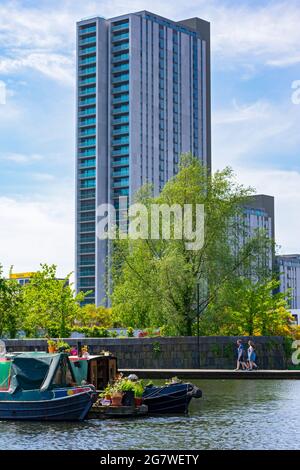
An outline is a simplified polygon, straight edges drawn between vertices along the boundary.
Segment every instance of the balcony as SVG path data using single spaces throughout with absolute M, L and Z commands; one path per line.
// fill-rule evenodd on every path
M 85 106 L 91 104 L 96 104 L 96 98 L 94 95 L 93 97 L 83 98 L 81 98 L 79 102 L 79 106 Z
M 83 45 L 88 44 L 96 43 L 96 35 L 93 36 L 84 38 L 80 40 L 79 41 L 79 45 Z
M 94 254 L 95 252 L 95 244 L 91 244 L 93 245 L 84 245 L 80 246 L 79 251 L 79 253 L 88 254 Z
M 79 95 L 82 96 L 88 95 L 96 93 L 96 87 L 94 86 L 89 87 L 81 88 L 79 92 Z
M 125 134 L 129 132 L 129 126 L 127 125 L 123 125 L 125 126 L 121 126 L 118 128 L 114 128 L 112 132 L 112 134 L 113 136 L 118 135 Z
M 126 39 L 129 39 L 129 32 L 125 32 L 127 33 L 115 34 L 112 36 L 112 41 L 113 43 L 118 41 L 122 41 Z
M 112 91 L 113 94 L 115 94 L 123 92 L 129 91 L 129 84 L 123 84 L 121 85 L 113 86 Z
M 91 115 L 95 115 L 96 113 L 96 107 L 90 107 L 92 108 L 88 108 L 80 111 L 78 114 L 81 118 L 81 116 Z
M 125 63 L 120 65 L 114 66 L 112 68 L 112 73 L 115 73 L 123 71 L 129 71 L 129 63 Z
M 114 139 L 112 141 L 112 145 L 118 145 L 129 144 L 129 136 L 125 136 L 120 138 Z
M 94 169 L 89 169 L 85 170 L 81 170 L 79 177 L 82 179 L 82 178 L 86 178 L 95 177 L 96 175 L 96 170 Z
M 112 167 L 116 167 L 129 165 L 129 159 L 127 156 L 126 158 L 122 158 L 118 159 L 112 161 Z
M 119 75 L 118 76 L 114 76 L 111 81 L 112 83 L 112 84 L 124 82 L 125 80 L 125 82 L 129 81 L 129 74 L 125 74 L 127 73 Z
M 79 74 L 80 76 L 84 75 L 88 75 L 96 72 L 96 67 L 84 67 L 80 69 L 79 70 Z
M 112 112 L 114 114 L 118 114 L 127 113 L 129 110 L 129 105 L 123 105 L 119 106 L 114 106 Z
M 129 60 L 129 54 L 127 53 L 123 54 L 121 54 L 113 56 L 112 59 L 112 63 L 115 63 Z
M 79 83 L 79 85 L 94 84 L 96 83 L 96 76 L 91 76 L 93 77 L 88 77 L 80 80 Z
M 80 187 L 84 189 L 87 188 L 95 188 L 96 186 L 96 181 L 92 179 L 89 179 L 85 180 L 81 180 L 81 182 Z
M 91 124 L 95 124 L 96 122 L 96 118 L 89 118 L 85 119 L 80 119 L 79 124 L 80 127 L 86 126 L 90 126 Z
M 121 147 L 118 149 L 113 150 L 111 154 L 112 154 L 112 156 L 124 155 L 128 155 L 129 151 L 129 146 L 124 146 L 126 147 Z
M 94 56 L 84 58 L 79 61 L 79 65 L 95 64 L 96 62 L 96 55 L 92 55 Z
M 80 56 L 85 55 L 96 52 L 96 46 L 94 46 L 90 47 L 80 48 L 79 52 Z
M 129 29 L 129 22 L 127 22 L 120 24 L 116 25 L 112 25 L 111 28 L 111 32 L 113 32 L 120 31 L 125 29 Z
M 88 149 L 80 152 L 79 154 L 79 158 L 85 157 L 88 156 L 95 156 L 96 151 L 95 148 L 91 148 L 93 149 Z
M 125 123 L 129 123 L 129 115 L 125 115 L 114 119 L 111 121 L 112 125 L 120 124 Z
M 125 187 L 129 186 L 129 178 L 123 178 L 125 179 L 120 179 L 120 181 L 114 181 L 112 185 L 113 188 Z
M 95 233 L 94 235 L 90 234 L 91 235 L 80 235 L 79 238 L 79 243 L 90 243 L 95 241 Z
M 115 52 L 125 51 L 129 50 L 129 42 L 125 42 L 127 43 L 122 43 L 118 45 L 114 46 L 113 45 L 111 50 L 113 54 Z
M 122 177 L 129 176 L 129 168 L 124 168 L 124 169 L 116 171 L 115 170 L 112 174 L 113 177 Z
M 114 104 L 128 102 L 129 100 L 129 93 L 124 94 L 120 95 L 119 95 L 112 99 L 112 103 Z
M 79 135 L 80 137 L 83 136 L 95 135 L 96 133 L 96 128 L 94 127 L 90 128 L 87 128 L 81 131 Z
M 96 30 L 96 25 L 92 25 L 94 26 L 83 27 L 79 29 L 79 32 L 80 36 L 93 32 L 97 31 Z
M 118 198 L 120 196 L 128 196 L 129 194 L 129 190 L 128 188 L 120 189 L 122 188 L 115 190 L 113 192 L 113 198 Z

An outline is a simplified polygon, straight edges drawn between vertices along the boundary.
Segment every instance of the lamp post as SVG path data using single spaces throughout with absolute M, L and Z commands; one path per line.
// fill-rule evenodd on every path
M 197 343 L 198 361 L 198 368 L 200 368 L 200 284 L 198 279 L 197 284 Z

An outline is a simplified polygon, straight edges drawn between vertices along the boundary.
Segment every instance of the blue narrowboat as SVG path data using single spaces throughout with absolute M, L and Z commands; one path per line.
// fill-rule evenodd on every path
M 76 385 L 76 380 L 67 354 L 61 353 L 56 354 L 36 353 L 17 353 L 2 359 L 0 366 L 2 370 L 2 382 L 0 386 L 0 420 L 49 421 L 80 421 L 85 419 L 96 397 L 94 385 Z

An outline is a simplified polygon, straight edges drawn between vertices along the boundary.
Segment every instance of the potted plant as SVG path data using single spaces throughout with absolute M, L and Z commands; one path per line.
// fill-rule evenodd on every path
M 135 406 L 138 407 L 142 405 L 143 398 L 142 398 L 144 390 L 144 387 L 141 381 L 138 381 L 134 383 L 134 391 L 135 397 L 134 402 L 135 400 Z
M 120 381 L 120 387 L 123 393 L 122 404 L 125 406 L 134 406 L 135 390 L 135 385 L 132 381 L 127 378 L 125 378 Z
M 121 406 L 122 404 L 123 393 L 121 389 L 120 381 L 117 381 L 114 385 L 112 389 L 111 398 L 111 402 L 112 406 Z
M 57 350 L 57 342 L 54 340 L 49 339 L 47 342 L 48 346 L 48 352 L 52 354 L 56 352 Z
M 86 345 L 81 348 L 81 353 L 83 358 L 88 358 L 89 356 L 88 350 L 88 346 Z
M 60 339 L 57 343 L 57 350 L 60 352 L 70 353 L 71 349 L 70 345 L 67 343 L 61 340 Z

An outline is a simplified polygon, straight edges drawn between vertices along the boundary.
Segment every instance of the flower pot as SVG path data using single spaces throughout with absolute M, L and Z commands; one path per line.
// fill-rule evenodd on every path
M 48 346 L 48 351 L 50 354 L 54 354 L 56 351 L 56 350 L 55 346 Z
M 111 398 L 112 404 L 112 406 L 121 406 L 122 404 L 122 400 L 123 394 L 121 393 L 115 393 L 117 394 L 113 394 Z
M 125 406 L 134 406 L 135 401 L 134 398 L 134 391 L 128 391 L 130 390 L 126 391 L 125 390 L 122 400 L 122 404 Z
M 135 406 L 138 407 L 142 405 L 143 398 L 141 397 L 135 397 L 134 400 Z

